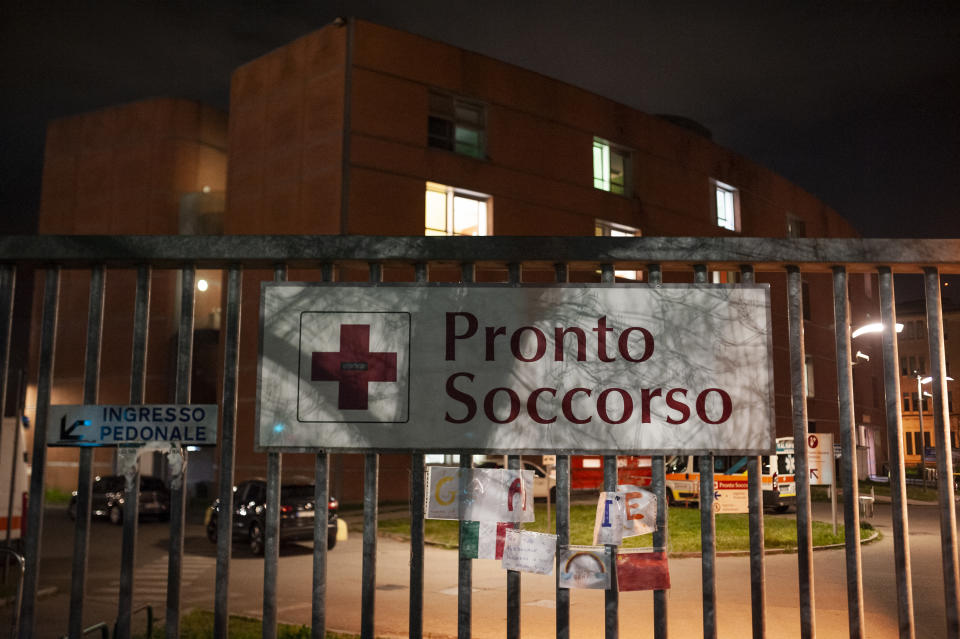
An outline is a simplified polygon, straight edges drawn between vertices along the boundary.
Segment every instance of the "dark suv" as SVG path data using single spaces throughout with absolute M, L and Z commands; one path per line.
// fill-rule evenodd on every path
M 247 480 L 234 487 L 233 540 L 247 543 L 252 553 L 258 555 L 263 553 L 266 510 L 266 482 L 262 480 Z M 280 500 L 279 536 L 281 542 L 313 540 L 315 506 L 314 501 L 315 485 L 306 483 L 282 484 Z M 328 504 L 327 537 L 327 549 L 333 549 L 337 541 L 338 501 L 330 496 Z M 207 537 L 212 543 L 217 541 L 217 521 L 220 511 L 220 503 L 218 498 L 207 510 L 205 521 Z
M 115 524 L 121 524 L 123 519 L 123 511 L 125 480 L 123 476 L 108 476 L 96 477 L 92 487 L 91 498 L 91 512 L 93 517 L 105 517 Z M 141 476 L 138 509 L 140 517 L 152 516 L 162 520 L 170 519 L 170 492 L 162 479 L 150 476 Z M 71 519 L 76 519 L 77 503 L 77 494 L 75 490 L 68 505 L 68 513 Z

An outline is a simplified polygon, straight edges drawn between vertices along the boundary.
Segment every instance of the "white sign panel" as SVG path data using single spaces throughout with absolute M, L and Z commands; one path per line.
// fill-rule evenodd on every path
M 809 485 L 833 485 L 834 462 L 833 451 L 833 433 L 812 433 L 807 436 L 809 479 Z
M 263 283 L 257 448 L 272 450 L 452 450 L 503 453 L 583 452 L 660 454 L 677 451 L 749 454 L 770 453 L 774 448 L 772 367 L 769 292 L 767 285 L 660 285 L 515 287 Z
M 217 405 L 191 405 L 53 405 L 49 407 L 47 440 L 49 446 L 133 446 L 156 442 L 169 442 L 185 445 L 217 445 Z

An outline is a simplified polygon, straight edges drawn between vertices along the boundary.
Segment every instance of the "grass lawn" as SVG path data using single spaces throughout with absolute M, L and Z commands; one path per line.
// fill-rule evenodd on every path
M 181 639 L 205 639 L 213 635 L 214 616 L 212 612 L 203 610 L 195 610 L 181 617 Z M 262 623 L 259 619 L 230 615 L 228 636 L 232 639 L 255 639 L 262 636 Z M 277 639 L 310 639 L 311 631 L 309 627 L 304 625 L 298 626 L 283 624 L 278 624 Z M 156 639 L 165 636 L 163 626 L 153 628 L 152 637 L 148 637 L 144 634 L 134 635 L 135 639 Z M 326 632 L 326 639 L 354 639 L 359 635 Z
M 913 500 L 934 502 L 938 501 L 938 492 L 935 487 L 925 489 L 919 485 L 908 484 L 906 488 L 907 498 Z M 890 497 L 890 485 L 886 483 L 859 481 L 859 494 L 864 495 L 869 495 L 872 487 L 876 496 Z M 815 501 L 830 502 L 828 486 L 811 486 L 811 499 Z M 843 501 L 843 488 L 838 486 L 838 503 Z
M 668 525 L 670 552 L 700 552 L 700 512 L 694 508 L 670 508 Z M 721 514 L 716 516 L 716 550 L 749 550 L 748 514 Z M 765 548 L 796 548 L 796 524 L 794 519 L 778 518 L 764 518 Z M 592 543 L 596 506 L 579 504 L 571 506 L 570 513 L 571 544 L 581 544 L 588 545 Z M 425 540 L 450 548 L 456 548 L 458 544 L 458 522 L 447 520 L 425 520 Z M 813 522 L 813 542 L 815 546 L 843 543 L 844 528 L 838 524 L 838 534 L 833 536 L 831 523 Z M 409 518 L 382 519 L 378 525 L 379 531 L 409 537 Z M 536 506 L 536 521 L 524 524 L 524 529 L 541 532 L 555 532 L 546 528 L 546 509 L 541 503 Z M 622 547 L 648 547 L 652 545 L 652 534 L 624 539 Z M 872 532 L 868 529 L 861 529 L 861 538 L 865 538 Z

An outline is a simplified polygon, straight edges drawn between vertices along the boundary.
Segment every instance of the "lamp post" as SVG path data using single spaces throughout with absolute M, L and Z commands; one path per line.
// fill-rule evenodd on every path
M 933 378 L 929 376 L 924 377 L 915 369 L 914 374 L 917 380 L 918 396 L 918 402 L 917 406 L 919 419 L 920 445 L 920 470 L 924 489 L 928 488 L 925 469 L 925 442 L 923 420 L 923 406 L 924 396 L 933 397 L 931 393 L 925 393 L 922 389 L 922 385 L 931 383 Z M 953 381 L 952 377 L 947 376 L 946 381 Z
M 925 468 L 925 445 L 923 415 L 923 395 L 922 384 L 925 383 L 923 377 L 919 372 L 915 370 L 914 375 L 917 381 L 918 396 L 917 405 L 919 424 L 920 442 L 919 440 L 920 456 L 920 472 L 922 483 L 924 490 L 927 488 L 927 484 Z M 926 379 L 928 382 L 931 378 L 927 377 Z

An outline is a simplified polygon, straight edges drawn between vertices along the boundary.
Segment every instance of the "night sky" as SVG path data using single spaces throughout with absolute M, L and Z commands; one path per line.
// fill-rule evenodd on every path
M 720 144 L 778 172 L 831 205 L 867 237 L 960 237 L 960 3 L 662 3 L 642 9 L 630 2 L 588 3 L 526 2 L 497 2 L 155 3 L 25 3 L 0 9 L 0 110 L 0 233 L 32 233 L 39 199 L 45 124 L 48 120 L 147 97 L 166 96 L 199 99 L 226 110 L 231 70 L 341 16 L 354 16 L 440 40 L 557 78 L 647 112 L 687 116 L 709 128 Z

